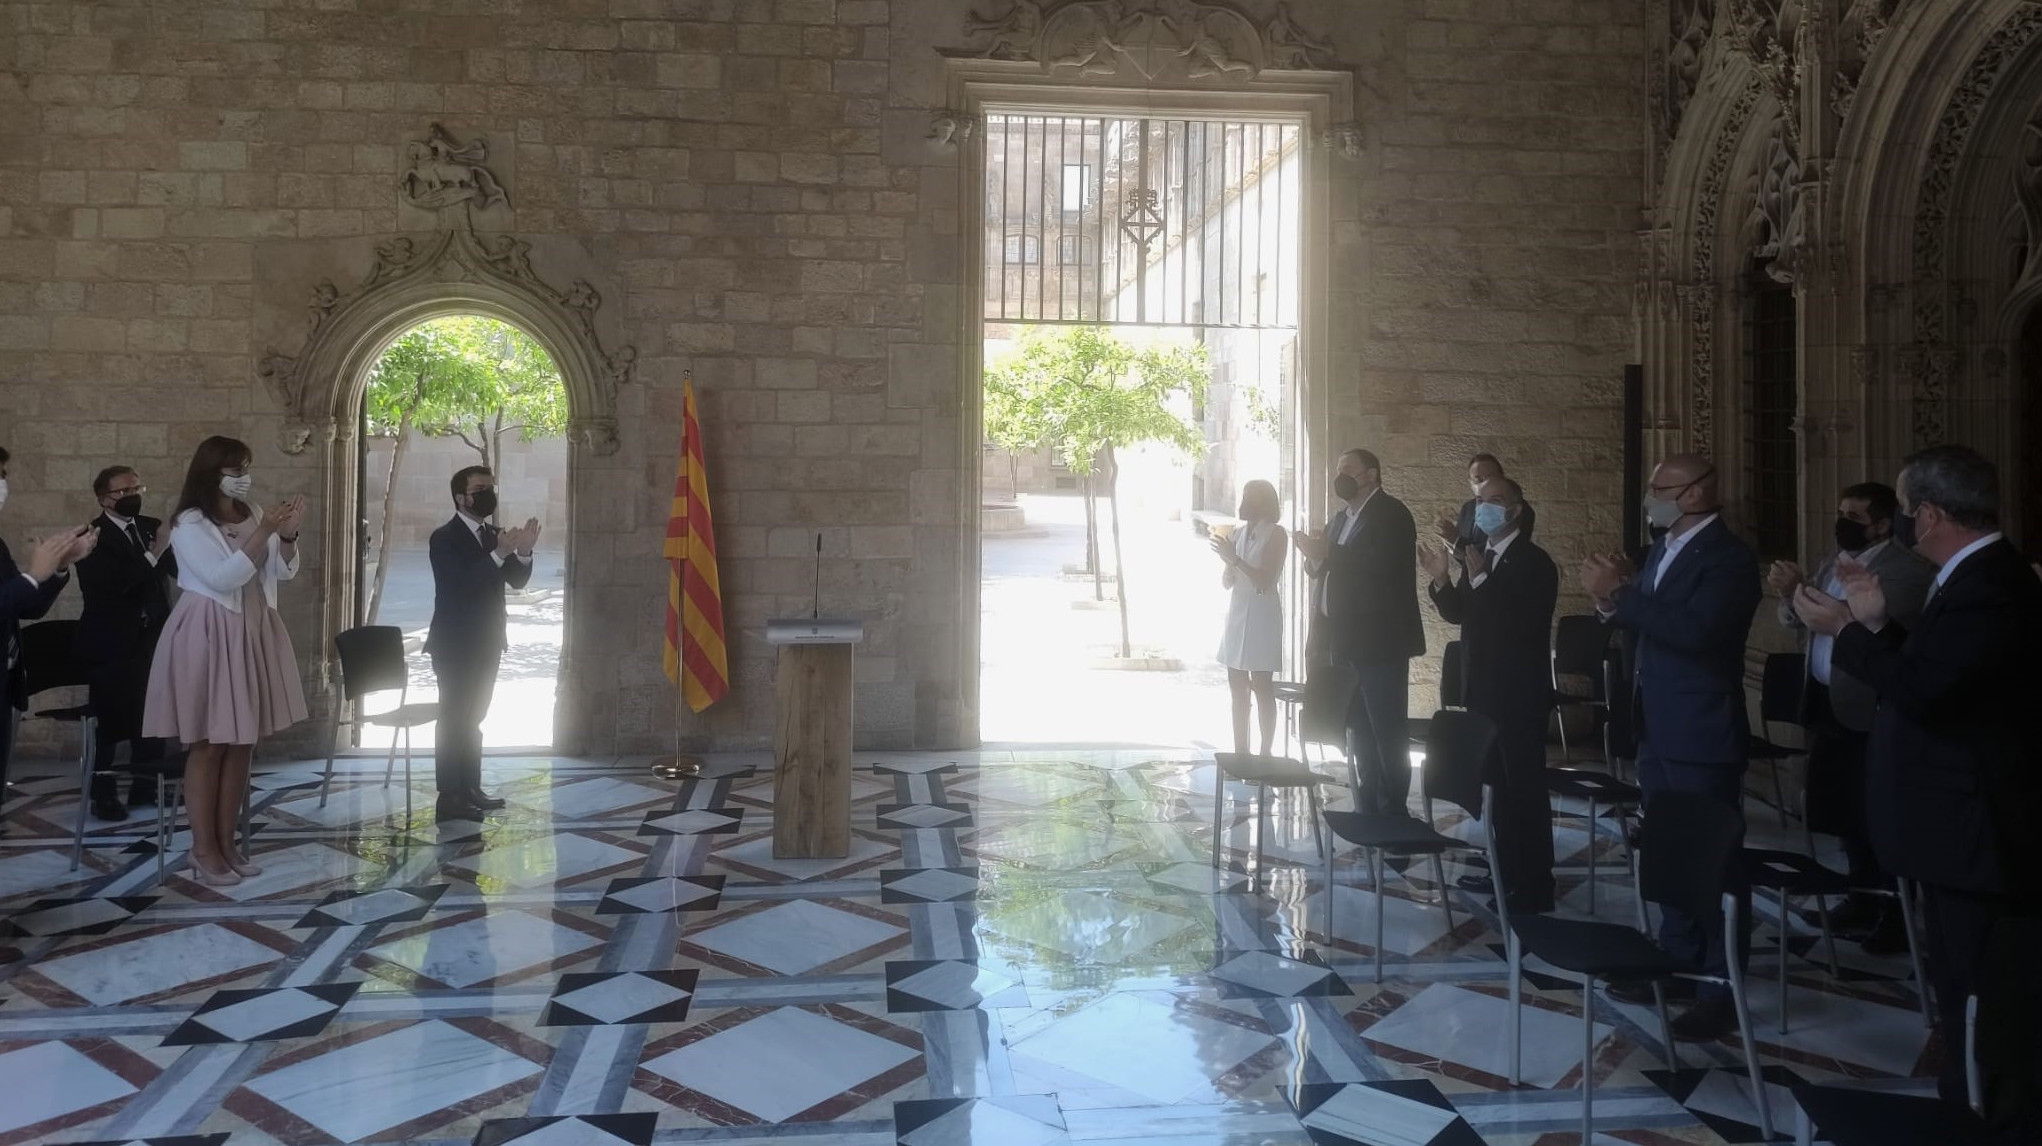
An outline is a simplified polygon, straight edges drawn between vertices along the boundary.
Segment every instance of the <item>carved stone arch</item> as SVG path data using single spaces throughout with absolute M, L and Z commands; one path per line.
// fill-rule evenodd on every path
M 453 315 L 483 315 L 515 325 L 536 339 L 559 368 L 569 407 L 568 522 L 545 524 L 566 550 L 566 582 L 577 585 L 583 560 L 574 539 L 618 529 L 602 509 L 603 469 L 618 465 L 620 389 L 633 379 L 637 353 L 629 345 L 608 349 L 601 335 L 603 296 L 587 279 L 562 275 L 555 281 L 535 268 L 533 245 L 509 234 L 481 234 L 461 224 L 434 234 L 395 237 L 379 244 L 356 286 L 344 292 L 325 279 L 312 288 L 306 335 L 295 353 L 269 352 L 258 372 L 281 414 L 279 443 L 286 453 L 305 455 L 324 489 L 313 525 L 317 541 L 309 573 L 318 583 L 314 681 L 319 709 L 333 703 L 332 637 L 355 623 L 360 464 L 359 418 L 370 369 L 389 344 L 422 322 Z M 578 634 L 596 610 L 596 595 L 569 592 L 554 745 L 560 750 L 602 749 L 598 674 L 588 671 Z M 579 266 L 586 258 L 570 240 L 544 240 L 552 244 L 537 260 L 543 267 Z

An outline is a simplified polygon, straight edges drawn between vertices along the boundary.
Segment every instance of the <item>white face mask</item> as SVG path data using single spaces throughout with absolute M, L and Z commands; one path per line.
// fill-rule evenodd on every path
M 252 489 L 252 477 L 246 474 L 238 476 L 223 475 L 220 480 L 220 489 L 229 497 L 238 500 L 245 500 L 248 496 Z
M 4 507 L 8 494 L 8 484 L 5 478 L 0 478 L 0 507 Z

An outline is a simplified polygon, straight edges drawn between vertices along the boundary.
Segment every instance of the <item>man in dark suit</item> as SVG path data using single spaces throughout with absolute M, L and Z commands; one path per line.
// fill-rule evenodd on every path
M 1518 483 L 1499 475 L 1484 483 L 1474 519 L 1484 540 L 1463 550 L 1461 578 L 1454 582 L 1448 551 L 1421 547 L 1419 559 L 1431 578 L 1430 595 L 1441 619 L 1461 627 L 1464 696 L 1441 699 L 1446 704 L 1458 703 L 1492 720 L 1498 729 L 1497 753 L 1503 772 L 1494 817 L 1502 859 L 1506 907 L 1512 914 L 1540 914 L 1554 908 L 1553 846 L 1546 780 L 1546 737 L 1551 703 L 1550 638 L 1559 582 L 1556 563 L 1523 532 L 1526 508 Z
M 1925 898 L 1928 965 L 1941 1015 L 1944 1052 L 1939 1092 L 1953 1103 L 1966 1099 L 1963 1038 L 1966 998 L 1977 990 L 1988 937 L 2001 918 L 2042 914 L 2042 856 L 2026 837 L 2042 822 L 2042 771 L 2036 768 L 2032 712 L 2042 681 L 2034 656 L 2042 641 L 2042 582 L 1999 530 L 1999 476 L 1990 462 L 1963 446 L 1938 446 L 1911 456 L 1898 479 L 1902 537 L 1939 568 L 1925 606 L 1912 627 L 1897 622 L 1880 579 L 1855 561 L 1843 568 L 1844 602 L 1804 584 L 1796 594 L 1796 611 L 1811 630 L 1835 636 L 1835 666 L 1870 685 L 1879 699 L 1867 756 L 1867 821 L 1879 861 L 1888 872 L 1919 882 Z M 2029 1141 L 2042 1140 L 2042 1088 L 2035 1079 L 2006 1079 L 2024 1052 L 1981 1044 L 1978 1057 L 1987 1082 L 1988 1109 L 2011 1098 Z
M 1743 778 L 1748 763 L 1749 727 L 1744 681 L 1746 638 L 1762 597 L 1757 558 L 1721 519 L 1716 469 L 1709 459 L 1688 453 L 1667 459 L 1654 470 L 1646 506 L 1651 522 L 1668 530 L 1637 571 L 1620 555 L 1591 556 L 1582 566 L 1581 581 L 1604 619 L 1635 634 L 1634 705 L 1639 733 L 1637 773 L 1647 799 L 1660 790 L 1703 794 L 1741 811 Z M 1712 911 L 1699 920 L 1674 908 L 1663 908 L 1660 942 L 1670 953 L 1713 975 L 1727 973 L 1722 917 Z M 1710 985 L 1697 992 L 1697 1004 L 1673 1024 L 1676 1038 L 1711 1042 L 1737 1027 L 1735 1008 L 1727 988 Z M 1611 993 L 1621 999 L 1649 1000 L 1652 995 L 1615 987 Z M 1739 935 L 1741 964 L 1745 936 Z
M 0 541 L 0 793 L 4 793 L 13 740 L 15 714 L 26 707 L 25 683 L 20 664 L 20 621 L 42 618 L 70 579 L 69 565 L 91 552 L 98 538 L 88 527 L 81 527 L 31 542 L 24 567 L 17 565 L 4 541 Z M 0 447 L 0 509 L 7 502 L 9 452 Z
M 1809 734 L 1806 810 L 1810 828 L 1839 837 L 1852 881 L 1862 888 L 1891 887 L 1891 880 L 1880 871 L 1869 838 L 1864 809 L 1866 747 L 1878 700 L 1870 685 L 1835 666 L 1832 636 L 1811 632 L 1807 644 L 1808 673 L 1802 717 Z M 1910 627 L 1919 615 L 1935 571 L 1922 557 L 1893 538 L 1898 499 L 1892 487 L 1867 481 L 1842 490 L 1834 532 L 1838 550 L 1819 564 L 1811 578 L 1792 562 L 1775 562 L 1767 580 L 1781 599 L 1780 620 L 1790 628 L 1806 629 L 1792 607 L 1796 592 L 1805 583 L 1835 598 L 1844 594 L 1842 568 L 1851 561 L 1863 566 L 1881 581 L 1891 618 Z M 1878 955 L 1904 951 L 1907 942 L 1898 906 L 1889 897 L 1855 893 L 1830 917 L 1837 931 L 1864 934 L 1867 949 Z
M 1360 683 L 1348 714 L 1350 754 L 1357 766 L 1360 788 L 1356 797 L 1358 810 L 1405 815 L 1411 778 L 1407 737 L 1409 661 L 1425 651 L 1411 558 L 1416 542 L 1415 522 L 1407 507 L 1382 489 L 1380 461 L 1370 451 L 1355 449 L 1342 453 L 1334 480 L 1334 493 L 1346 504 L 1330 518 L 1324 533 L 1298 535 L 1293 539 L 1315 584 L 1315 645 L 1354 670 Z
M 139 768 L 163 759 L 167 748 L 163 739 L 140 736 L 148 677 L 157 640 L 170 611 L 169 587 L 176 575 L 175 555 L 168 549 L 169 535 L 158 519 L 140 513 L 144 485 L 133 467 L 113 466 L 98 473 L 92 487 L 103 514 L 93 523 L 99 539 L 93 554 L 76 565 L 83 601 L 75 647 L 78 661 L 91 670 L 90 700 L 97 718 L 97 764 L 90 795 L 92 814 L 103 820 L 125 820 L 128 812 L 120 802 L 112 768 L 118 743 L 130 742 L 130 763 L 139 769 L 131 783 L 128 805 L 143 806 L 157 801 L 157 780 Z
M 438 683 L 440 711 L 436 746 L 437 819 L 475 819 L 505 802 L 486 794 L 481 787 L 482 721 L 487 714 L 507 634 L 506 588 L 521 589 L 530 581 L 532 550 L 541 530 L 535 518 L 514 529 L 502 530 L 487 521 L 497 510 L 495 480 L 490 470 L 478 466 L 461 469 L 450 481 L 456 516 L 431 534 L 429 551 L 435 586 L 434 610 L 424 648 L 431 658 Z
M 1485 484 L 1490 480 L 1508 477 L 1501 463 L 1493 454 L 1481 453 L 1471 457 L 1468 467 L 1468 478 L 1472 496 L 1454 513 L 1443 510 L 1436 516 L 1434 523 L 1435 531 L 1448 546 L 1456 561 L 1460 563 L 1469 546 L 1481 546 L 1485 539 L 1475 525 L 1474 516 Z M 1536 516 L 1534 505 L 1523 502 L 1522 515 L 1516 531 L 1523 537 L 1530 537 L 1535 530 Z

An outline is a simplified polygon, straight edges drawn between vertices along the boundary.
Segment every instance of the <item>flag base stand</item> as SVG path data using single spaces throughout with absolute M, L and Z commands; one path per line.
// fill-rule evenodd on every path
M 700 775 L 703 763 L 700 757 L 688 755 L 678 755 L 673 757 L 656 760 L 650 767 L 654 775 L 667 780 L 677 780 L 693 778 Z

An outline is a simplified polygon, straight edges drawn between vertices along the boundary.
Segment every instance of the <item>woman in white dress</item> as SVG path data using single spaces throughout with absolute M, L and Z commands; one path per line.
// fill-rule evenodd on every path
M 1288 546 L 1286 532 L 1278 523 L 1282 505 L 1271 483 L 1257 479 L 1244 485 L 1238 516 L 1244 521 L 1228 538 L 1213 538 L 1212 547 L 1225 566 L 1221 583 L 1231 590 L 1229 609 L 1217 659 L 1227 670 L 1231 694 L 1235 752 L 1249 754 L 1248 720 L 1251 693 L 1258 708 L 1261 755 L 1271 754 L 1276 724 L 1273 681 L 1281 665 L 1283 614 L 1278 585 Z

